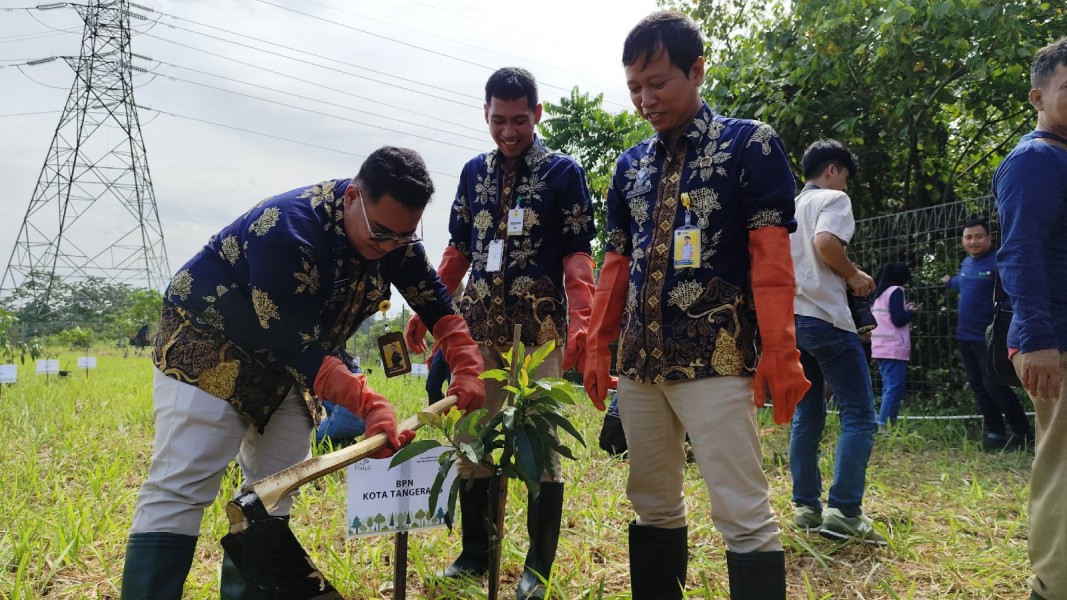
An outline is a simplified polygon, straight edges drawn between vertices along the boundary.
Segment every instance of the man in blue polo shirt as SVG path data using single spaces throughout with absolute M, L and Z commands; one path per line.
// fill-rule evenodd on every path
M 993 378 L 986 348 L 985 331 L 993 318 L 993 293 L 996 258 L 987 221 L 979 217 L 972 217 L 963 224 L 962 244 L 969 256 L 965 258 L 957 275 L 944 277 L 940 280 L 949 288 L 959 292 L 957 332 L 956 336 L 968 382 L 974 393 L 977 405 L 984 418 L 985 435 L 982 447 L 989 452 L 1006 449 L 1022 449 L 1033 442 L 1029 422 L 1019 399 L 1011 388 L 997 383 Z M 1008 435 L 1006 424 L 1011 428 L 1012 436 Z
M 1067 311 L 1067 247 L 1063 242 L 1063 233 L 1067 228 L 1067 35 L 1038 51 L 1032 64 L 1029 100 L 1037 113 L 1037 128 L 1026 135 L 999 165 L 992 183 L 1004 236 L 996 257 L 1004 289 L 1011 299 L 1014 315 L 1006 341 L 1020 382 L 1035 403 L 1036 445 L 1031 475 L 1029 555 L 1034 574 L 1030 579 L 1033 600 L 1067 600 L 1067 513 L 1063 509 L 1063 500 L 1067 495 Z

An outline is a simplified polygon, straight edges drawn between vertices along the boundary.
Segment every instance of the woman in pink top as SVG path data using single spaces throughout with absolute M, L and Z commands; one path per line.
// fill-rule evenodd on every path
M 908 362 L 910 358 L 910 322 L 920 309 L 921 305 L 905 301 L 904 287 L 911 279 L 910 269 L 904 262 L 891 262 L 884 265 L 877 277 L 877 285 L 873 298 L 872 311 L 877 321 L 877 327 L 873 330 L 871 340 L 872 358 L 876 359 L 882 380 L 881 405 L 878 418 L 879 432 L 885 432 L 888 424 L 895 424 L 904 395 Z

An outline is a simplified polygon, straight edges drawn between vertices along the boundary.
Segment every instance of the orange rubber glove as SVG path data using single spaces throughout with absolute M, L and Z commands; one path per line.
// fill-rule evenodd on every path
M 369 438 L 379 433 L 385 433 L 389 446 L 373 457 L 377 458 L 388 457 L 414 438 L 414 432 L 407 430 L 398 433 L 396 412 L 393 407 L 386 398 L 367 385 L 365 375 L 351 373 L 346 365 L 337 356 L 327 356 L 322 362 L 313 384 L 314 393 L 320 398 L 328 399 L 349 410 L 365 420 L 365 437 Z
M 437 272 L 439 278 L 451 296 L 457 293 L 463 277 L 467 272 L 470 266 L 470 261 L 453 246 L 447 246 L 445 250 Z M 426 347 L 425 337 L 428 330 L 416 313 L 410 318 L 405 331 L 405 340 L 408 346 L 409 350 L 417 354 L 425 351 Z
M 451 370 L 451 380 L 446 394 L 457 396 L 457 407 L 464 412 L 480 409 L 485 403 L 485 382 L 478 377 L 484 370 L 483 361 L 478 347 L 471 337 L 466 322 L 458 315 L 447 315 L 436 322 L 433 329 L 433 336 Z
M 585 351 L 589 322 L 592 311 L 592 298 L 594 290 L 593 275 L 593 262 L 590 256 L 584 253 L 573 253 L 563 258 L 564 282 L 568 306 L 568 331 L 562 367 L 565 372 L 577 365 L 580 372 L 585 371 Z
M 753 381 L 754 403 L 762 408 L 769 392 L 772 398 L 774 419 L 778 425 L 791 421 L 794 409 L 810 386 L 810 382 L 805 378 L 796 343 L 794 312 L 795 278 L 787 229 L 780 227 L 764 227 L 749 232 L 750 274 L 762 349 Z
M 609 343 L 619 337 L 620 325 L 629 285 L 629 257 L 613 252 L 606 252 L 593 300 L 591 319 L 586 341 L 583 385 L 595 407 L 602 411 L 606 409 L 604 401 L 609 388 L 614 387 L 610 373 L 610 364 L 611 355 Z

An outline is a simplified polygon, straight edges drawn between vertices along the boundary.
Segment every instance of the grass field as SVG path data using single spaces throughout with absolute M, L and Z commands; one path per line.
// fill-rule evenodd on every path
M 792 530 L 786 430 L 772 427 L 765 413 L 764 464 L 772 486 L 772 503 L 783 519 L 783 539 L 787 554 L 790 599 L 861 599 L 932 598 L 1026 599 L 1029 454 L 986 454 L 979 449 L 976 434 L 957 421 L 938 421 L 903 427 L 876 442 L 868 477 L 865 511 L 883 526 L 891 545 L 881 549 L 838 543 Z M 137 490 L 147 470 L 152 449 L 151 364 L 147 356 L 99 356 L 99 369 L 62 378 L 37 376 L 29 364 L 20 367 L 18 383 L 0 389 L 0 449 L 3 459 L 4 506 L 0 513 L 0 598 L 118 598 L 126 537 Z M 572 416 L 590 447 L 577 449 L 578 461 L 565 461 L 567 492 L 564 528 L 550 598 L 629 598 L 626 525 L 634 517 L 624 492 L 627 463 L 609 458 L 595 446 L 601 415 L 585 404 Z M 392 598 L 393 537 L 344 539 L 345 480 L 342 471 L 305 486 L 294 510 L 294 532 L 319 566 L 348 599 Z M 707 496 L 695 465 L 687 473 L 690 537 L 689 598 L 729 598 L 723 543 L 711 523 Z M 458 552 L 459 536 L 442 529 L 410 535 L 408 598 L 485 598 L 484 583 L 429 590 L 420 576 L 446 566 Z M 186 586 L 186 599 L 218 598 L 217 575 L 226 520 L 222 508 L 237 487 L 236 471 L 230 471 L 218 501 L 206 512 L 194 565 Z M 510 494 L 503 562 L 503 597 L 512 599 L 525 553 L 525 495 L 513 481 Z M 393 381 L 371 376 L 372 384 L 394 400 L 402 418 L 423 404 L 422 379 L 403 377 Z M 825 446 L 823 472 L 829 474 L 832 445 Z M 74 356 L 62 355 L 61 364 L 74 364 Z

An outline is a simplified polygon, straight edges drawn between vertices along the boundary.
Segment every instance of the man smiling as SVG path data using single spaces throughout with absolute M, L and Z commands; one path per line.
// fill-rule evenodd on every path
M 449 226 L 451 237 L 437 272 L 449 291 L 456 291 L 469 268 L 471 276 L 460 298 L 460 309 L 478 343 L 486 369 L 503 367 L 501 355 L 511 347 L 513 325 L 522 325 L 522 341 L 530 354 L 549 340 L 557 345 L 538 370 L 536 377 L 556 376 L 575 365 L 582 369 L 587 324 L 590 317 L 593 274 L 590 241 L 595 236 L 592 207 L 582 169 L 572 158 L 545 148 L 534 133 L 542 114 L 534 75 L 521 68 L 502 68 L 491 75 L 486 84 L 484 115 L 497 150 L 473 157 L 463 168 Z M 517 599 L 543 598 L 558 543 L 563 501 L 563 484 L 559 454 L 550 453 L 538 496 L 529 498 L 527 526 L 531 542 L 517 591 Z M 453 564 L 437 575 L 448 577 L 485 574 L 488 564 L 489 537 L 485 525 L 489 474 L 478 473 L 470 488 L 460 487 L 463 551 Z M 408 323 L 408 344 L 417 352 L 424 350 L 426 329 L 417 315 Z M 502 382 L 486 381 L 486 406 L 491 416 L 502 408 Z
M 388 400 L 369 386 L 362 374 L 352 374 L 336 354 L 363 321 L 376 313 L 393 284 L 431 327 L 454 372 L 450 392 L 458 395 L 461 409 L 478 409 L 484 400 L 480 358 L 466 326 L 428 262 L 415 230 L 434 189 L 424 162 L 414 151 L 386 146 L 370 154 L 355 178 L 332 180 L 286 192 L 264 200 L 213 236 L 175 275 L 166 292 L 153 352 L 156 369 L 154 394 L 155 446 L 148 477 L 140 489 L 127 548 L 122 584 L 122 599 L 179 600 L 192 559 L 204 511 L 215 499 L 228 464 L 236 457 L 245 481 L 256 481 L 309 457 L 311 432 L 319 419 L 322 400 L 327 398 L 365 419 L 367 437 L 385 432 L 393 451 L 412 438 L 412 432 L 398 432 L 395 412 Z M 249 593 L 233 564 L 224 556 L 219 597 L 236 600 Z M 273 516 L 288 517 L 295 492 L 279 502 Z

